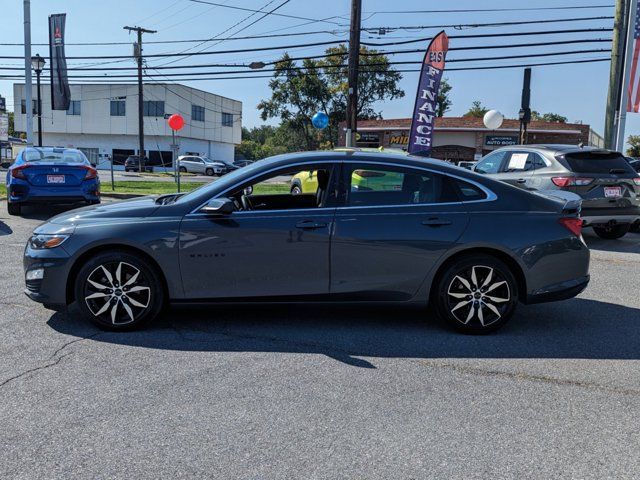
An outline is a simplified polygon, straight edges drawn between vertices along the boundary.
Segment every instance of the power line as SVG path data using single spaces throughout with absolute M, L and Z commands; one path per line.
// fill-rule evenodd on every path
M 520 7 L 484 9 L 441 9 L 419 10 L 389 11 L 383 11 L 365 12 L 368 14 L 422 14 L 445 13 L 471 13 L 494 12 L 536 11 L 567 10 L 590 9 L 614 8 L 613 4 L 606 4 L 604 5 L 574 6 L 537 7 Z

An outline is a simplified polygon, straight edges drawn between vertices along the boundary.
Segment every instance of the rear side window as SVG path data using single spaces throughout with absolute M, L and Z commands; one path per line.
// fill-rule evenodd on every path
M 430 172 L 399 167 L 385 167 L 362 165 L 355 165 L 348 174 L 349 188 L 347 202 L 349 206 L 373 206 L 396 205 L 429 204 L 455 202 L 459 201 L 452 183 L 448 177 Z
M 487 198 L 486 194 L 483 190 L 476 186 L 467 182 L 460 180 L 454 180 L 459 193 L 460 200 L 464 202 L 483 200 Z
M 580 152 L 565 154 L 564 161 L 570 170 L 577 173 L 605 174 L 614 173 L 635 173 L 623 156 L 615 152 L 586 152 Z

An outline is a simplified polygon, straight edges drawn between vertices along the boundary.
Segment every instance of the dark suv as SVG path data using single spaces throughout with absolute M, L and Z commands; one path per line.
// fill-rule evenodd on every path
M 589 147 L 583 147 L 568 145 L 528 145 L 504 147 L 494 151 L 486 156 L 473 167 L 474 171 L 531 191 L 565 190 L 578 194 L 582 199 L 582 217 L 585 227 L 591 226 L 597 235 L 603 238 L 612 239 L 620 238 L 628 232 L 632 224 L 640 219 L 640 175 L 629 164 L 623 155 L 617 152 Z
M 138 172 L 140 171 L 140 163 L 141 157 L 138 155 L 130 155 L 125 161 L 124 165 L 125 169 L 125 172 L 133 171 Z M 150 162 L 146 156 L 142 158 L 143 163 L 144 171 L 150 172 L 152 171 L 152 167 L 145 166 Z

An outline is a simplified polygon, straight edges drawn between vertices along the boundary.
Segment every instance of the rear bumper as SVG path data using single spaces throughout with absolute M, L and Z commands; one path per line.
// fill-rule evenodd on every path
M 633 206 L 629 207 L 629 206 L 622 208 L 618 207 L 604 208 L 589 208 L 583 204 L 581 216 L 584 222 L 584 226 L 613 223 L 633 223 L 638 220 L 640 220 L 640 207 Z
M 544 303 L 569 299 L 574 297 L 581 293 L 587 286 L 591 277 L 587 274 L 586 276 L 566 281 L 539 289 L 526 296 L 526 304 Z
M 94 202 L 100 199 L 100 183 L 97 181 L 85 181 L 81 185 L 66 187 L 53 187 L 35 186 L 23 183 L 13 183 L 8 186 L 8 201 L 12 203 L 29 204 L 43 204 L 72 203 L 86 201 L 90 201 Z

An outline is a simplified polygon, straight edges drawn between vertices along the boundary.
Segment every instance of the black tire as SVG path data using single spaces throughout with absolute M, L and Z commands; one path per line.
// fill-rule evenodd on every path
M 518 301 L 518 289 L 516 280 L 508 266 L 496 258 L 489 255 L 478 254 L 462 256 L 454 261 L 438 278 L 432 289 L 432 300 L 435 304 L 438 315 L 450 325 L 462 333 L 478 335 L 491 333 L 502 327 L 512 316 Z
M 96 205 L 101 203 L 101 200 L 89 200 L 85 203 L 87 203 L 87 205 Z
M 213 176 L 214 174 L 214 170 L 210 168 L 208 168 L 205 170 L 205 174 L 208 176 Z
M 180 168 L 179 166 L 179 171 L 182 173 L 187 173 L 187 171 L 186 167 L 181 166 Z
M 161 274 L 156 268 L 143 258 L 123 251 L 114 250 L 101 253 L 91 258 L 79 271 L 74 281 L 75 297 L 79 307 L 85 317 L 101 329 L 113 331 L 127 331 L 143 327 L 155 319 L 161 311 L 165 302 L 164 289 L 159 279 Z
M 296 183 L 291 186 L 291 190 L 290 191 L 291 195 L 298 195 L 302 194 L 302 190 L 300 185 Z
M 8 214 L 11 215 L 20 215 L 21 211 L 21 205 L 18 203 L 14 203 L 8 202 L 7 205 Z
M 630 224 L 617 224 L 612 226 L 600 227 L 594 226 L 593 229 L 596 234 L 601 238 L 606 239 L 617 239 L 621 238 L 629 232 L 630 228 Z
M 640 221 L 636 221 L 636 222 L 632 224 L 629 230 L 629 232 L 636 233 L 640 233 Z

